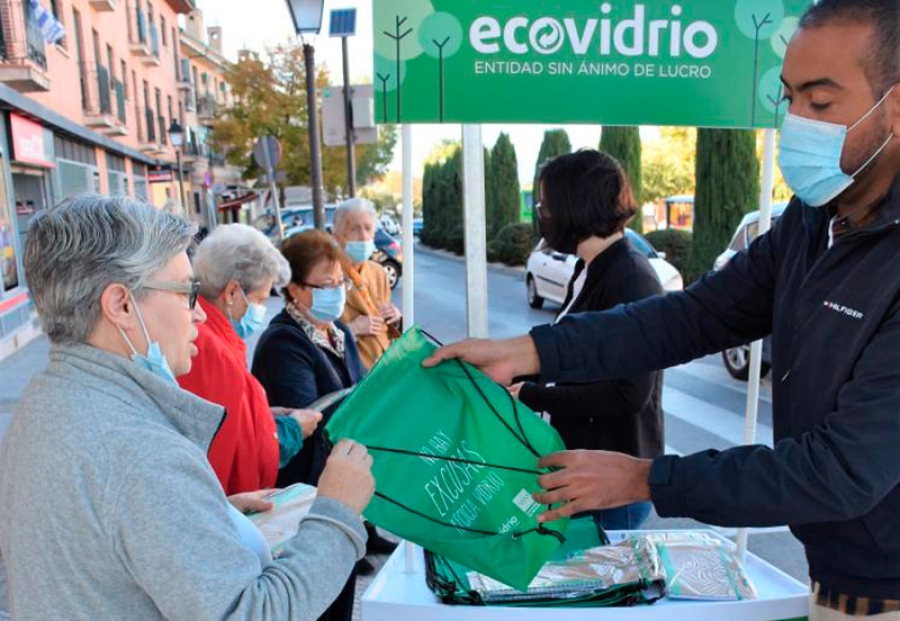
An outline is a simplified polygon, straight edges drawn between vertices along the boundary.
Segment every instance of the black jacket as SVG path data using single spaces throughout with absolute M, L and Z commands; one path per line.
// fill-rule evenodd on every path
M 663 453 L 663 434 L 664 422 L 661 403 L 662 371 L 637 374 L 632 378 L 583 384 L 571 384 L 548 387 L 529 382 L 524 383 L 519 396 L 521 401 L 535 411 L 547 411 L 551 416 L 551 423 L 559 432 L 567 448 L 617 451 L 644 458 L 653 458 Z M 584 285 L 568 314 L 607 310 L 623 303 L 627 303 L 662 294 L 663 290 L 649 260 L 634 248 L 626 238 L 612 245 L 594 259 L 589 267 Z M 579 261 L 568 287 L 568 293 L 562 308 L 567 308 L 572 298 L 574 282 L 585 268 L 584 261 Z
M 334 323 L 345 335 L 345 361 L 330 351 L 318 347 L 286 312 L 282 311 L 272 321 L 260 338 L 254 353 L 251 372 L 264 387 L 270 405 L 292 408 L 305 408 L 322 396 L 353 386 L 364 374 L 355 342 L 349 329 L 339 321 Z M 321 433 L 328 421 L 326 412 L 314 435 L 306 439 L 299 453 L 280 470 L 277 485 L 281 487 L 298 482 L 316 484 L 329 451 Z
M 652 498 L 660 516 L 687 516 L 716 525 L 751 526 L 789 525 L 806 548 L 811 578 L 834 590 L 859 597 L 900 598 L 900 363 L 900 176 L 869 226 L 843 235 L 828 249 L 828 212 L 803 205 L 795 199 L 769 234 L 762 236 L 718 273 L 709 274 L 684 292 L 656 298 L 603 313 L 567 318 L 556 328 L 539 327 L 532 332 L 545 380 L 580 381 L 616 377 L 679 364 L 772 334 L 774 449 L 755 446 L 705 452 L 681 458 L 668 456 L 655 459 L 650 478 Z

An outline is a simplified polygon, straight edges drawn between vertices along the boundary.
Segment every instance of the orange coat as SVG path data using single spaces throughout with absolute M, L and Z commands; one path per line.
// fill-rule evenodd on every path
M 341 320 L 350 327 L 351 322 L 361 316 L 380 316 L 379 308 L 391 302 L 391 292 L 386 272 L 382 266 L 372 261 L 366 261 L 356 268 L 362 281 L 362 288 L 355 285 L 348 293 L 345 309 Z M 361 360 L 366 369 L 371 369 L 386 351 L 391 341 L 387 333 L 377 335 L 355 336 L 359 351 Z M 348 273 L 348 278 L 353 280 Z

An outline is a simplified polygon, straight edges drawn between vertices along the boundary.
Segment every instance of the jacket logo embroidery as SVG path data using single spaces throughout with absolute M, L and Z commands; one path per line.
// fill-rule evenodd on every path
M 854 319 L 860 320 L 864 318 L 864 314 L 857 310 L 826 300 L 823 305 L 829 309 L 838 313 L 845 315 Z

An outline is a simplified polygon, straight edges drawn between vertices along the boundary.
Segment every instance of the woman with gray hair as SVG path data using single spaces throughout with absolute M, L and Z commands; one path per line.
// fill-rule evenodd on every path
M 247 363 L 247 346 L 244 340 L 263 325 L 266 314 L 265 302 L 273 288 L 281 289 L 290 279 L 290 267 L 282 255 L 260 231 L 242 224 L 220 226 L 201 243 L 194 256 L 194 274 L 200 284 L 199 304 L 208 319 L 199 327 L 195 344 L 198 351 L 191 372 L 178 378 L 181 387 L 207 400 L 225 407 L 226 417 L 209 450 L 209 460 L 227 495 L 274 487 L 280 468 L 289 462 L 301 449 L 303 440 L 314 433 L 322 414 L 310 410 L 270 407 L 265 390 L 249 371 Z
M 372 496 L 371 458 L 363 446 L 350 442 L 336 446 L 318 483 L 318 496 L 297 534 L 274 561 L 266 550 L 250 547 L 253 524 L 237 520 L 206 458 L 206 451 L 222 420 L 223 409 L 177 388 L 173 377 L 190 371 L 198 326 L 207 318 L 197 302 L 198 289 L 186 251 L 195 227 L 182 219 L 137 202 L 87 194 L 36 215 L 29 226 L 24 265 L 37 311 L 52 346 L 48 367 L 27 386 L 0 450 L 0 615 L 23 621 L 54 619 L 139 620 L 314 619 L 336 598 L 365 546 L 359 515 Z

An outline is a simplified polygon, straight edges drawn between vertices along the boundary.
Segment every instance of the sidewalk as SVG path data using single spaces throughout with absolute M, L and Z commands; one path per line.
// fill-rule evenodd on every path
M 11 419 L 13 410 L 27 384 L 34 375 L 44 369 L 47 363 L 49 348 L 49 343 L 45 336 L 41 336 L 26 345 L 8 357 L 0 361 L 0 438 L 1 440 Z

